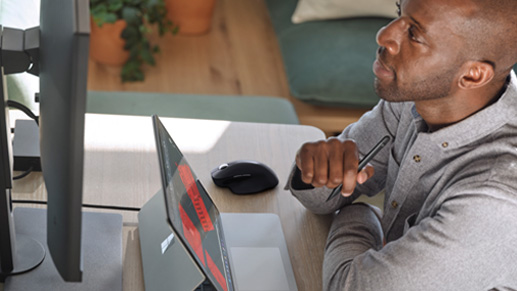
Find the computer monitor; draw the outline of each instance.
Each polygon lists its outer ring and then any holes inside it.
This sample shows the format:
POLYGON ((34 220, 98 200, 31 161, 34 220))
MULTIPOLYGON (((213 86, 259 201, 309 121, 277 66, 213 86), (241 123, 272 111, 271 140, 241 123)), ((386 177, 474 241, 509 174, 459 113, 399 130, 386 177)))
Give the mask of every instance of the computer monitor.
POLYGON ((40 85, 40 146, 42 170, 48 194, 47 207, 47 243, 56 268, 65 280, 80 281, 82 276, 81 255, 81 221, 84 149, 84 131, 87 85, 87 74, 89 50, 89 1, 85 0, 42 0, 40 15, 40 65, 39 69, 40 85))
POLYGON ((43 260, 39 251, 45 243, 35 241, 22 235, 17 236, 12 211, 10 190, 12 186, 12 157, 10 131, 4 73, 16 73, 20 67, 28 66, 25 70, 38 74, 40 78, 40 143, 42 171, 48 196, 47 205, 47 245, 53 262, 61 277, 66 281, 82 281, 81 231, 82 227, 82 201, 85 111, 86 103, 89 38, 89 0, 41 0, 40 27, 24 31, 4 28, 2 32, 2 83, 0 103, 0 161, 2 165, 0 181, 0 256, 1 278, 29 271, 37 267, 43 260))

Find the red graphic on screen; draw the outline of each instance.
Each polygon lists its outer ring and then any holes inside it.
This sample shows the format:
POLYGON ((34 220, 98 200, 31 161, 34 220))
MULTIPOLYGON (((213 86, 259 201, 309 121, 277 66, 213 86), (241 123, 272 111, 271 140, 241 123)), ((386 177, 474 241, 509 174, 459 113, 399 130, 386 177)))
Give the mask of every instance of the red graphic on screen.
POLYGON ((182 220, 183 230, 185 237, 189 243, 192 247, 197 256, 201 261, 203 265, 205 265, 203 253, 202 240, 199 232, 183 208, 181 204, 179 204, 179 208, 181 220, 182 220))
MULTIPOLYGON (((191 246, 194 252, 204 266, 207 267, 219 285, 222 286, 225 291, 227 291, 226 279, 223 274, 207 251, 204 248, 202 242, 202 235, 211 231, 215 231, 215 229, 205 204, 199 192, 198 186, 188 165, 177 165, 176 163, 180 177, 195 210, 196 215, 199 219, 202 230, 197 228, 189 214, 194 212, 187 212, 179 202, 178 205, 185 238, 191 246)), ((187 210, 189 210, 191 205, 189 204, 187 210)))
POLYGON ((208 252, 205 251, 205 252, 207 259, 207 263, 208 267, 212 273, 215 277, 218 283, 223 287, 224 291, 227 291, 226 281, 223 275, 218 268, 212 259, 208 252))
POLYGON ((214 229, 213 224, 208 214, 207 209, 200 195, 198 188, 194 179, 191 171, 188 165, 178 165, 178 170, 182 181, 193 204, 195 209, 204 231, 208 232, 214 229))

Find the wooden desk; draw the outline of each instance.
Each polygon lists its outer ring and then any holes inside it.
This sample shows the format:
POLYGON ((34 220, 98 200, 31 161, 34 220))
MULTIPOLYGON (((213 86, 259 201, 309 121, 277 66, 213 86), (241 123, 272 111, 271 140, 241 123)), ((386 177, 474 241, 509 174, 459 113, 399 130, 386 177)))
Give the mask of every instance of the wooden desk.
MULTIPOLYGON (((315 215, 309 212, 287 191, 283 190, 296 152, 302 143, 306 141, 324 138, 323 132, 313 127, 293 125, 260 124, 166 118, 162 120, 167 129, 187 158, 192 167, 222 212, 268 212, 278 214, 281 220, 299 290, 321 290, 321 268, 323 257, 323 251, 331 217, 315 215), (226 189, 219 188, 211 182, 210 171, 220 164, 238 159, 251 159, 260 161, 270 166, 278 175, 280 183, 274 190, 250 196, 236 196, 226 189)), ((84 203, 136 207, 142 207, 161 187, 157 156, 153 136, 151 118, 88 114, 86 120, 85 144, 84 203)), ((136 213, 124 213, 123 247, 123 282, 124 290, 144 290, 136 213)), ((13 187, 16 199, 45 199, 42 175, 33 173, 27 178, 17 181, 13 187)))

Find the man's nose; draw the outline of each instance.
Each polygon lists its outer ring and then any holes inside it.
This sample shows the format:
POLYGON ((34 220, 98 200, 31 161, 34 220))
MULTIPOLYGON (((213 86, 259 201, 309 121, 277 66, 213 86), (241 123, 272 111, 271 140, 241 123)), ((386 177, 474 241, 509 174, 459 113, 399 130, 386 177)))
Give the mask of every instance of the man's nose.
POLYGON ((386 26, 382 27, 377 33, 376 40, 379 46, 384 47, 390 54, 394 55, 399 54, 402 41, 402 39, 405 23, 404 25, 404 21, 399 18, 391 22, 386 26))

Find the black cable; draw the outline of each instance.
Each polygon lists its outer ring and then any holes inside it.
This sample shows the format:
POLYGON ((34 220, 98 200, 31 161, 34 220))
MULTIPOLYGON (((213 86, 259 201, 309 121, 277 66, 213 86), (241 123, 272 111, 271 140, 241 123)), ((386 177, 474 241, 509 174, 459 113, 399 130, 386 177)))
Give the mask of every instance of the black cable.
POLYGON ((46 201, 30 200, 11 200, 11 203, 16 204, 33 204, 46 205, 47 203, 46 201))
POLYGON ((14 175, 13 180, 17 180, 25 177, 30 174, 33 170, 33 166, 30 166, 30 168, 21 174, 17 176, 15 176, 14 175))
POLYGON ((134 207, 119 206, 105 205, 87 204, 83 204, 82 206, 86 208, 91 208, 108 209, 112 210, 131 211, 140 211, 140 208, 134 207))
MULTIPOLYGON (((133 207, 117 206, 100 205, 92 204, 83 204, 82 207, 89 208, 107 209, 111 210, 132 211, 140 211, 140 208, 133 207)), ((12 200, 13 205, 14 204, 32 204, 47 205, 47 201, 31 200, 12 200)))
POLYGON ((18 109, 25 113, 25 114, 31 118, 39 125, 39 117, 34 114, 29 108, 22 104, 16 101, 11 100, 7 100, 7 106, 10 107, 18 109))

